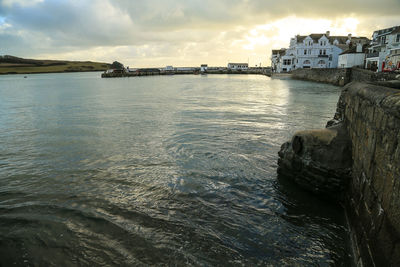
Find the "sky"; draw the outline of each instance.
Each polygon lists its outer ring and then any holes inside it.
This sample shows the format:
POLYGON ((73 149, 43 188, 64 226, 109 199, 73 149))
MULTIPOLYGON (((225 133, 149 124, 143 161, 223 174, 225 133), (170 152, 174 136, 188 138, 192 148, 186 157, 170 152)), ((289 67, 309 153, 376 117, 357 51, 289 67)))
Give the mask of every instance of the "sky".
POLYGON ((127 66, 137 67, 192 66, 207 64, 211 66, 226 66, 228 62, 249 62, 251 66, 259 65, 266 66, 270 65, 271 50, 289 46, 290 38, 298 34, 323 33, 329 30, 332 35, 347 35, 371 37, 373 30, 400 25, 400 0, 287 0, 283 1, 273 0, 0 0, 0 55, 12 55, 26 58, 76 60, 108 62, 118 61, 127 66))

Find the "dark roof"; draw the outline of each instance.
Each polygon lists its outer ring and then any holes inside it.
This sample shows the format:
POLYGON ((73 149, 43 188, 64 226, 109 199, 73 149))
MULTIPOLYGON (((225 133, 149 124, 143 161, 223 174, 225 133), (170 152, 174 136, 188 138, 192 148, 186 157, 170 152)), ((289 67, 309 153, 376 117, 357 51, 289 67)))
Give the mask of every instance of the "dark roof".
POLYGON ((272 50, 272 54, 275 55, 273 54, 278 54, 283 55, 287 49, 286 48, 282 48, 280 49, 276 49, 272 50))
POLYGON ((400 33, 400 26, 398 26, 395 30, 391 32, 391 34, 395 34, 400 33))
POLYGON ((357 45, 354 45, 340 54, 340 55, 347 54, 365 53, 367 51, 368 45, 369 44, 364 44, 362 48, 362 52, 356 52, 357 48, 357 45))
POLYGON ((385 35, 392 34, 400 28, 400 26, 395 26, 393 27, 387 28, 375 31, 374 30, 374 34, 377 33, 379 35, 385 35))
POLYGON ((141 69, 137 69, 137 71, 142 72, 160 72, 160 69, 154 68, 139 68, 141 69))
POLYGON ((347 44, 337 44, 339 45, 334 45, 339 48, 343 51, 347 50, 349 47, 347 44))
MULTIPOLYGON (((303 36, 297 35, 297 42, 300 43, 304 41, 304 39, 308 37, 308 36, 311 37, 314 42, 318 42, 318 41, 321 37, 325 35, 332 44, 335 40, 338 40, 339 44, 346 44, 346 43, 349 38, 349 36, 326 36, 326 34, 309 34, 311 35, 303 36)), ((366 37, 351 37, 351 41, 353 42, 356 41, 360 41, 365 40, 363 41, 368 41, 370 40, 366 37)))

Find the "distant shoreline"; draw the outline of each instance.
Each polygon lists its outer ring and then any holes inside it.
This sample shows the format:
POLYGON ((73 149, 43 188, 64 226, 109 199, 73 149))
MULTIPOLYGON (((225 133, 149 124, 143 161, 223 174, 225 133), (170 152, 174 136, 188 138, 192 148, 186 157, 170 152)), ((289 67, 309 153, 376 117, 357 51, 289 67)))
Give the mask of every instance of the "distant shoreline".
POLYGON ((25 74, 63 73, 76 72, 92 72, 103 71, 107 70, 111 65, 107 63, 86 61, 73 61, 51 60, 43 60, 27 59, 11 56, 5 55, 7 56, 0 56, 0 75, 25 74))
POLYGON ((62 73, 70 73, 87 72, 102 72, 105 70, 75 70, 71 71, 58 71, 38 72, 14 72, 4 73, 0 73, 0 76, 9 75, 14 75, 35 74, 50 74, 55 73, 53 74, 62 73))

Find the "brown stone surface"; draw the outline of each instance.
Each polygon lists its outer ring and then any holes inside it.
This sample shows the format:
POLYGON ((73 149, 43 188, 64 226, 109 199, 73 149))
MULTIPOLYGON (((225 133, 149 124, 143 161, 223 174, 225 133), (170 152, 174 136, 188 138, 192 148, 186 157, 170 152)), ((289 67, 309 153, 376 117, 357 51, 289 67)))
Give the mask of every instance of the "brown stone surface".
MULTIPOLYGON (((280 151, 279 172, 292 177, 294 181, 304 188, 314 192, 328 194, 337 191, 346 190, 347 194, 345 204, 356 244, 363 266, 400 266, 400 91, 392 88, 362 83, 351 83, 343 88, 337 107, 334 119, 327 124, 331 128, 315 131, 305 131, 297 133, 291 142, 285 143, 280 151), (343 179, 349 172, 343 170, 351 171, 350 183, 346 183, 348 178, 343 179), (346 137, 350 140, 346 143, 343 138, 338 143, 338 137, 346 137), (339 177, 342 170, 342 181, 339 177), (347 167, 346 162, 352 164, 347 167)), ((381 80, 390 79, 389 75, 377 75, 365 72, 352 71, 353 79, 358 75, 362 76, 369 75, 370 79, 381 80)), ((332 74, 329 79, 336 75, 332 74)))

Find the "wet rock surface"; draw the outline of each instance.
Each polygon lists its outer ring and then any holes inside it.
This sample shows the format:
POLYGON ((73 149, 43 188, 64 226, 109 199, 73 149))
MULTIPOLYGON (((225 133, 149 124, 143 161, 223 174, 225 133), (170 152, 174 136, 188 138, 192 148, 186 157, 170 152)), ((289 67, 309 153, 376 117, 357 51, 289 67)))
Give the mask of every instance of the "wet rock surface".
POLYGON ((398 81, 388 81, 382 80, 371 83, 362 83, 354 82, 344 86, 337 106, 337 110, 333 120, 329 121, 326 129, 297 132, 290 142, 283 144, 279 153, 278 173, 288 177, 301 187, 325 197, 333 199, 341 199, 349 219, 350 229, 353 243, 356 266, 400 266, 400 91, 389 87, 387 83, 396 84, 398 81), (387 86, 377 86, 378 82, 387 86))
POLYGON ((351 142, 343 123, 340 123, 328 128, 317 130, 309 130, 297 132, 293 137, 291 141, 283 144, 279 152, 278 169, 279 174, 287 177, 303 188, 307 190, 322 196, 337 200, 342 198, 345 192, 346 186, 350 179, 352 162, 351 155, 351 142))

